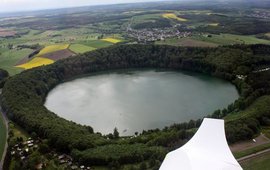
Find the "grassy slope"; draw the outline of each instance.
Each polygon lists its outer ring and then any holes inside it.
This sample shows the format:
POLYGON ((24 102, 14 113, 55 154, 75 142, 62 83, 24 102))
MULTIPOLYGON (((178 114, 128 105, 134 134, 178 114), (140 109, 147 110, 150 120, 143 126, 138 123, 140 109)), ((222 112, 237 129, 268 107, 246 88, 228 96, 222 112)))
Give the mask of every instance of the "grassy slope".
POLYGON ((0 55, 0 68, 2 68, 6 70, 12 75, 16 74, 22 71, 22 69, 14 67, 14 66, 19 60, 28 55, 33 51, 30 49, 14 50, 16 49, 10 50, 4 49, 0 49, 1 54, 0 55))
POLYGON ((95 48, 102 48, 107 47, 111 45, 113 45, 113 43, 108 42, 100 40, 94 40, 90 41, 78 41, 77 43, 81 44, 95 48))
POLYGON ((164 44, 176 46, 181 46, 198 47, 216 47, 217 45, 217 44, 209 42, 199 41, 201 40, 196 40, 188 38, 184 38, 178 39, 174 38, 172 39, 167 39, 163 41, 157 41, 156 44, 164 44))
POLYGON ((156 44, 165 44, 179 46, 186 46, 205 47, 214 47, 220 45, 242 44, 270 44, 270 41, 268 40, 259 39, 253 36, 247 36, 228 34, 224 34, 216 35, 212 34, 211 33, 212 37, 208 37, 200 35, 195 35, 189 38, 184 38, 178 39, 174 38, 170 39, 166 39, 165 41, 157 41, 156 44))
POLYGON ((0 158, 1 160, 4 149, 6 141, 6 128, 4 124, 4 121, 1 113, 0 118, 0 158))
POLYGON ((244 150, 245 151, 234 152, 233 154, 237 159, 245 156, 250 155, 254 153, 262 151, 266 149, 270 148, 270 143, 266 143, 266 144, 259 145, 259 146, 244 150))
POLYGON ((76 53, 86 53, 84 52, 95 50, 95 48, 88 46, 80 44, 71 44, 69 48, 70 50, 76 53))
POLYGON ((212 34, 212 37, 200 36, 196 36, 192 37, 193 39, 203 41, 212 43, 222 45, 239 44, 270 44, 270 41, 268 40, 259 39, 253 36, 246 36, 238 35, 228 34, 224 34, 216 35, 212 34))
POLYGON ((245 170, 270 170, 270 153, 257 157, 256 157, 245 162, 241 163, 242 168, 245 170))
POLYGON ((261 115, 270 111, 270 104, 269 106, 270 100, 270 96, 261 96, 263 97, 259 97, 256 101, 243 111, 238 112, 234 113, 232 113, 228 115, 224 118, 226 122, 232 121, 237 119, 244 118, 252 116, 254 116, 255 113, 257 116, 261 115))

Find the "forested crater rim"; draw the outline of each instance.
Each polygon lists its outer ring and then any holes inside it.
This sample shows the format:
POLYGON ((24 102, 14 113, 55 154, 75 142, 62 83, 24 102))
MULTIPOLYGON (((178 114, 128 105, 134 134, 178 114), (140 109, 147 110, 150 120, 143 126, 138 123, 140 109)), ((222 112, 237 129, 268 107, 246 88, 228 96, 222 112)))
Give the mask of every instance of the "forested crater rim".
MULTIPOLYGON (((233 113, 239 114, 245 109, 258 99, 256 103, 268 106, 263 103, 268 103, 268 97, 258 98, 269 93, 269 71, 258 72, 260 64, 264 62, 267 64, 268 60, 265 56, 269 55, 270 46, 266 45, 245 45, 223 46, 215 48, 197 48, 149 45, 117 45, 107 48, 101 49, 56 62, 54 64, 25 71, 9 79, 4 86, 1 99, 2 107, 7 116, 27 131, 31 133, 35 132, 39 137, 47 139, 50 146, 58 151, 72 154, 75 160, 80 160, 81 163, 88 164, 108 165, 113 159, 122 163, 131 163, 138 162, 142 159, 148 159, 154 157, 161 160, 167 151, 166 148, 175 146, 175 142, 184 144, 186 140, 190 139, 194 133, 191 129, 199 127, 201 120, 178 124, 159 130, 158 129, 146 131, 139 135, 132 138, 126 138, 123 143, 115 141, 119 136, 115 135, 103 136, 98 133, 94 133, 90 126, 84 126, 64 119, 51 112, 43 106, 47 95, 52 88, 65 81, 79 76, 102 71, 109 70, 132 68, 155 68, 181 70, 186 70, 203 73, 225 79, 235 84, 239 91, 240 97, 226 108, 222 110, 218 110, 213 113, 209 113, 208 117, 217 118, 222 118, 233 113), (100 153, 101 149, 107 155, 89 155, 89 153, 100 153), (119 148, 119 153, 115 154, 115 148, 119 148), (242 74, 244 79, 237 77, 242 74), (134 158, 136 152, 138 157, 134 158), (109 141, 107 138, 114 139, 109 141)), ((226 122, 226 133, 228 142, 234 142, 251 138, 256 133, 260 123, 262 113, 256 113, 257 117, 233 118, 226 122)))

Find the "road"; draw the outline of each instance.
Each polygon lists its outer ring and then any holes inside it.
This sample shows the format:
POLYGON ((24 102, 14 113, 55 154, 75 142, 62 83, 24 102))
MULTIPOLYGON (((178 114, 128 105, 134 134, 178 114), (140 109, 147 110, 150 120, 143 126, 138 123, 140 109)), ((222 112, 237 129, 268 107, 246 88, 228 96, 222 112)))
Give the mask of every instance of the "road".
MULTIPOLYGON (((0 161, 0 169, 4 168, 3 167, 3 165, 5 157, 7 150, 7 146, 8 146, 7 142, 8 134, 8 120, 6 116, 2 110, 1 105, 0 108, 0 114, 2 114, 5 126, 6 126, 6 142, 2 157, 2 159, 0 161)), ((0 96, 2 92, 2 89, 0 89, 0 96)))

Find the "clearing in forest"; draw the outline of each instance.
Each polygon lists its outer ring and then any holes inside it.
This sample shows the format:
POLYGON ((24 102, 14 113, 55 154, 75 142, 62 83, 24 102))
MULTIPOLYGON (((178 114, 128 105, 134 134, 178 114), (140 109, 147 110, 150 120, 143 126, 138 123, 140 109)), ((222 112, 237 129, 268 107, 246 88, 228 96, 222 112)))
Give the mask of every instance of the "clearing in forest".
POLYGON ((173 19, 184 22, 188 20, 187 19, 176 16, 174 13, 166 13, 161 16, 168 19, 173 19))
POLYGON ((30 61, 26 63, 21 65, 19 65, 15 66, 21 68, 26 69, 30 69, 36 67, 50 64, 54 63, 54 61, 50 59, 40 57, 36 57, 30 61))

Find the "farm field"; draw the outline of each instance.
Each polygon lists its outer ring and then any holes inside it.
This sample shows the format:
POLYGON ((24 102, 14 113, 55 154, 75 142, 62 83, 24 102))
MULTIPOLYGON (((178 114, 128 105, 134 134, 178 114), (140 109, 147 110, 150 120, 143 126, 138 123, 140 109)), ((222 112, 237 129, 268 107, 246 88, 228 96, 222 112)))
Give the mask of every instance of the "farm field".
POLYGON ((187 21, 187 19, 179 17, 175 14, 173 13, 166 13, 162 15, 163 17, 169 19, 173 19, 183 22, 187 21))
POLYGON ((245 36, 241 35, 227 34, 218 34, 220 35, 214 34, 210 34, 210 36, 204 35, 192 36, 193 39, 207 42, 212 43, 214 43, 220 45, 224 45, 241 44, 270 44, 270 41, 268 40, 259 39, 254 36, 245 36))
POLYGON ((29 69, 40 66, 44 65, 48 65, 54 63, 54 61, 50 59, 39 57, 35 57, 35 58, 28 62, 24 64, 16 66, 17 67, 25 69, 29 69))
POLYGON ((257 38, 253 36, 247 36, 228 34, 222 34, 218 35, 212 34, 208 34, 210 35, 194 35, 188 38, 182 38, 178 39, 176 38, 166 39, 163 41, 157 41, 154 43, 159 44, 164 44, 177 46, 181 46, 208 47, 215 47, 219 45, 223 45, 242 44, 270 44, 270 40, 266 40, 257 38))
POLYGON ((106 41, 114 44, 117 43, 122 42, 122 40, 114 38, 112 38, 108 37, 108 38, 101 39, 102 41, 106 41))
POLYGON ((8 30, 4 29, 0 29, 0 37, 11 37, 16 35, 16 31, 8 30))
POLYGON ((70 50, 76 53, 83 53, 97 49, 89 46, 88 46, 80 44, 71 44, 69 48, 70 50))
POLYGON ((1 52, 0 59, 0 68, 2 68, 6 70, 12 75, 19 73, 23 70, 23 69, 16 67, 14 67, 18 61, 30 54, 33 50, 31 49, 26 49, 28 48, 17 50, 19 49, 14 49, 10 50, 6 49, 1 49, 0 47, 0 54, 1 52))
POLYGON ((92 47, 93 48, 97 48, 95 49, 99 48, 102 48, 107 47, 111 45, 113 45, 113 43, 105 41, 99 40, 91 40, 89 41, 78 41, 75 43, 80 44, 81 44, 92 47))
POLYGON ((217 45, 217 44, 209 42, 202 41, 198 40, 196 40, 189 38, 184 38, 178 39, 175 38, 171 39, 167 39, 163 41, 157 41, 154 43, 159 44, 164 44, 176 46, 180 46, 197 47, 216 47, 217 45))
POLYGON ((41 57, 47 59, 49 59, 55 61, 62 59, 64 59, 72 56, 75 55, 73 52, 68 49, 63 49, 65 50, 61 50, 50 53, 45 54, 39 57, 41 57))
POLYGON ((50 53, 61 50, 67 49, 69 46, 69 44, 54 44, 56 45, 51 45, 47 46, 40 51, 36 56, 41 56, 45 54, 50 53))

